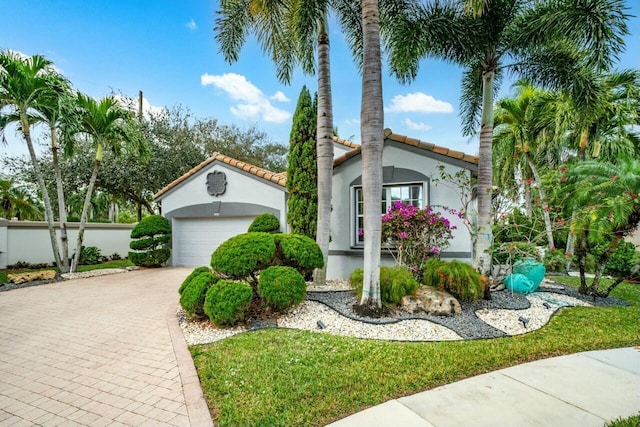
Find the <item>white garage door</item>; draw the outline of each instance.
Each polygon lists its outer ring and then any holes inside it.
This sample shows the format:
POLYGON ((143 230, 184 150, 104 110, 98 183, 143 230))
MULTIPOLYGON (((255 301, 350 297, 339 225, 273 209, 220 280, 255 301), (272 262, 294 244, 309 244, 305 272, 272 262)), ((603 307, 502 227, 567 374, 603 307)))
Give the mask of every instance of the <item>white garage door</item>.
POLYGON ((173 266, 209 266, 212 252, 222 243, 237 234, 246 233, 254 217, 218 217, 214 218, 174 218, 172 234, 173 244, 173 266))

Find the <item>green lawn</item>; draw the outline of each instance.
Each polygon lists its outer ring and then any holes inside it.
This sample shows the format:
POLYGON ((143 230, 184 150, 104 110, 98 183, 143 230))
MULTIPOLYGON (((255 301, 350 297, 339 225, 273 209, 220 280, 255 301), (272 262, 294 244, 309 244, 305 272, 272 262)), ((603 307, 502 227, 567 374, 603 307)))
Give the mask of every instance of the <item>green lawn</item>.
MULTIPOLYGON (((629 307, 610 307, 596 308, 578 307, 561 310, 544 328, 528 334, 499 339, 453 342, 405 343, 355 339, 303 331, 270 329, 241 334, 209 345, 193 346, 191 350, 211 412, 221 427, 242 425, 263 426, 322 425, 385 401, 429 389, 471 376, 538 359, 590 350, 631 346, 639 343, 638 327, 640 318, 638 285, 624 283, 611 295, 631 302, 629 307)), ((553 278, 573 285, 573 278, 553 278)))
MULTIPOLYGON (((128 267, 134 265, 127 259, 120 259, 122 260, 117 260, 105 262, 100 264, 92 265, 84 265, 78 266, 77 271, 79 272, 110 268, 121 268, 128 267)), ((6 283, 8 280, 7 275, 11 273, 15 273, 33 271, 39 271, 37 270, 26 269, 18 270, 8 270, 0 270, 0 283, 6 283)), ((58 268, 53 267, 45 269, 40 270, 54 270, 59 271, 58 268)))

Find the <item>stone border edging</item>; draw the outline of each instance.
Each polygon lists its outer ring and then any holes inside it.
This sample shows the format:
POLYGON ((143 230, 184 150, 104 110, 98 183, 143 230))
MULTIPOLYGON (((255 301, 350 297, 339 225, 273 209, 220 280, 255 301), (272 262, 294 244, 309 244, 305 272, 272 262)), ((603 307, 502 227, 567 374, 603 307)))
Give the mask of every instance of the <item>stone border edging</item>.
POLYGON ((177 362, 185 399, 185 402, 190 424, 195 427, 215 427, 201 388, 200 381, 195 366, 176 316, 177 304, 170 304, 166 317, 167 324, 177 362))

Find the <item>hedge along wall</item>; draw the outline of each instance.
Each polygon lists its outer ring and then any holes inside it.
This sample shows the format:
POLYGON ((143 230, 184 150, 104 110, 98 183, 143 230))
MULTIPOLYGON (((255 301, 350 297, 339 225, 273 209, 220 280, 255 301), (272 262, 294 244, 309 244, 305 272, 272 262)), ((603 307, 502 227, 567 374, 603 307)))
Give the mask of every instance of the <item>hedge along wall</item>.
MULTIPOLYGON (((0 219, 0 269, 4 269, 7 265, 11 265, 21 261, 31 263, 52 263, 54 259, 46 221, 19 221, 0 219)), ((87 223, 84 238, 84 246, 95 246, 99 248, 103 256, 109 256, 116 253, 125 258, 129 250, 130 234, 135 224, 87 223)), ((74 254, 79 223, 68 223, 67 227, 69 240, 69 255, 74 254)), ((59 240, 60 234, 56 222, 56 228, 59 240)))

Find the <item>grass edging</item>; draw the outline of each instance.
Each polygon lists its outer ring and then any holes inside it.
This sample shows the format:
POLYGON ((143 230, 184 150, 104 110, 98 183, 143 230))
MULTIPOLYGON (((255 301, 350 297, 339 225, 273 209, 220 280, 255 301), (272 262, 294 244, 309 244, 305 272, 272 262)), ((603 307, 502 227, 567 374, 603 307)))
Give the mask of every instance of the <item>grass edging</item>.
POLYGON ((449 342, 391 342, 341 337, 312 332, 277 329, 261 330, 242 334, 211 344, 190 348, 210 410, 219 426, 250 425, 287 426, 292 425, 322 425, 391 399, 413 394, 472 376, 535 360, 585 351, 631 346, 639 344, 637 325, 640 321, 638 306, 638 285, 622 284, 613 296, 627 300, 630 307, 578 307, 562 310, 543 328, 527 334, 498 339, 449 342))

